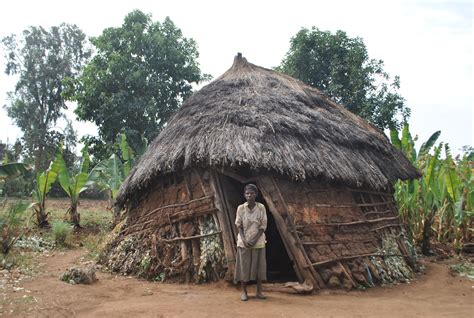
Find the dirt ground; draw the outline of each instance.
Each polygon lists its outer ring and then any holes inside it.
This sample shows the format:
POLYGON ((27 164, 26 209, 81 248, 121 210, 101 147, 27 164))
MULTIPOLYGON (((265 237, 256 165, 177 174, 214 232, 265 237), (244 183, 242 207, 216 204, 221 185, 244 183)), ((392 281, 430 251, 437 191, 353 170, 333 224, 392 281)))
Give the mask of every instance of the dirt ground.
POLYGON ((451 317, 474 317, 474 282, 461 277, 451 275, 447 265, 424 260, 425 272, 409 283, 373 288, 366 291, 324 291, 316 295, 304 296, 272 291, 274 286, 266 285, 268 300, 258 300, 252 297, 246 302, 239 301, 239 290, 225 283, 205 285, 180 285, 148 282, 134 278, 119 276, 98 272, 98 281, 92 285, 71 285, 57 279, 69 266, 81 261, 81 256, 87 252, 83 249, 76 249, 63 252, 55 252, 47 256, 41 256, 38 261, 41 265, 40 273, 15 285, 15 291, 8 289, 2 302, 2 316, 29 317, 249 317, 451 317))

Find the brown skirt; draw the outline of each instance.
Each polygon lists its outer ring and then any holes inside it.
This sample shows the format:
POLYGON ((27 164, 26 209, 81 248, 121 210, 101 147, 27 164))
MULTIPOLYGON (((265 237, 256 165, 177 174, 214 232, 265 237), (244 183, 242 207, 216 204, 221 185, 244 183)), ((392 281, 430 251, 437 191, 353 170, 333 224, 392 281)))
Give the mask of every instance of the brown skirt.
POLYGON ((251 280, 255 280, 259 279, 263 281, 267 280, 266 271, 266 265, 265 248, 244 248, 238 247, 237 250, 236 265, 235 269, 234 282, 242 281, 247 282, 251 280))

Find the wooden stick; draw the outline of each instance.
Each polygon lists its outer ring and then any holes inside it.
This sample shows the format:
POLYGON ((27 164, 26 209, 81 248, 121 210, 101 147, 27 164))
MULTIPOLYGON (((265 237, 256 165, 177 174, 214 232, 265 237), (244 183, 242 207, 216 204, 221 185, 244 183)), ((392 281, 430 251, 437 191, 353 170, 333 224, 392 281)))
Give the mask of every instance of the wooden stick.
POLYGON ((141 218, 145 218, 157 212, 165 209, 170 208, 178 207, 187 205, 191 203, 196 202, 202 201, 207 199, 211 199, 214 197, 212 196, 205 196, 203 197, 185 202, 184 203, 172 204, 159 207, 149 212, 145 215, 141 216, 141 218))
POLYGON ((382 211, 373 211, 365 212, 364 215, 365 216, 373 214, 385 214, 390 213, 393 211, 390 209, 382 211))
POLYGON ((358 243, 369 243, 373 242, 373 240, 359 241, 348 240, 346 241, 301 241, 301 244, 304 245, 323 245, 342 244, 353 243, 357 244, 358 243))
MULTIPOLYGON (((181 240, 180 242, 180 246, 181 256, 183 264, 188 263, 188 269, 189 267, 190 257, 189 255, 188 248, 186 240, 181 240)), ((185 276, 185 282, 188 283, 190 282, 191 276, 190 277, 191 272, 187 269, 185 276)), ((181 221, 180 223, 179 221, 179 231, 180 235, 182 235, 184 224, 185 223, 181 221)))
POLYGON ((184 182, 186 189, 188 197, 187 196, 188 200, 192 200, 193 199, 192 197, 192 193, 191 188, 189 184, 187 179, 187 175, 185 173, 183 176, 184 182))
MULTIPOLYGON (((174 213, 170 216, 173 223, 174 222, 184 220, 188 218, 190 218, 194 216, 200 216, 204 215, 209 214, 216 211, 218 209, 214 208, 210 208, 212 209, 207 209, 202 211, 188 210, 190 209, 184 210, 182 210, 174 213)), ((146 226, 150 224, 151 223, 156 222, 159 226, 160 224, 160 219, 153 218, 145 222, 137 223, 134 224, 130 226, 121 232, 121 233, 125 233, 130 234, 131 232, 130 230, 136 227, 141 226, 146 226)))
MULTIPOLYGON (((297 231, 291 214, 289 212, 289 208, 283 195, 282 194, 277 182, 274 177, 270 177, 271 181, 276 189, 281 203, 282 203, 285 209, 286 215, 288 219, 288 223, 290 226, 290 231, 293 232, 293 236, 295 237, 296 241, 297 248, 301 251, 306 262, 306 264, 311 263, 311 261, 305 250, 297 231)), ((310 267, 310 271, 319 286, 315 286, 320 288, 324 288, 325 286, 324 280, 322 278, 319 274, 314 268, 310 267)))
POLYGON ((216 232, 206 234, 198 235, 197 235, 186 237, 179 237, 171 239, 158 238, 158 240, 163 241, 167 243, 170 243, 180 241, 191 240, 200 238, 205 237, 216 235, 222 233, 222 231, 218 231, 216 232))
POLYGON ((331 263, 343 261, 350 260, 357 258, 367 257, 371 256, 388 257, 408 257, 411 255, 397 254, 389 254, 371 253, 367 253, 369 254, 364 254, 349 256, 336 258, 334 259, 323 261, 312 263, 311 266, 316 267, 329 264, 331 263))
POLYGON ((294 261, 294 268, 300 282, 305 282, 313 287, 313 288, 318 287, 316 279, 306 265, 307 263, 302 253, 300 248, 297 247, 295 239, 289 232, 286 223, 276 207, 268 191, 273 188, 272 181, 268 176, 259 180, 258 186, 273 216, 284 245, 288 253, 289 258, 294 261))
POLYGON ((390 224, 382 226, 372 229, 368 230, 371 231, 375 231, 380 230, 385 228, 394 227, 401 227, 404 225, 400 224, 390 224))
POLYGON ((197 177, 199 183, 205 196, 209 195, 208 194, 201 177, 200 173, 197 169, 193 169, 193 173, 195 173, 197 177))
POLYGON ((396 217, 389 217, 370 220, 363 220, 350 222, 330 223, 311 223, 296 225, 296 228, 300 228, 318 226, 346 226, 351 225, 366 224, 375 223, 379 222, 384 221, 394 220, 399 218, 399 216, 394 216, 396 217))
MULTIPOLYGON (((223 233, 222 237, 224 250, 226 259, 232 259, 232 260, 236 258, 236 245, 234 242, 234 238, 232 234, 231 226, 228 216, 228 212, 225 203, 223 200, 224 197, 218 181, 219 176, 217 172, 211 169, 210 174, 211 179, 210 184, 211 188, 215 195, 214 198, 214 204, 217 209, 216 214, 220 224, 223 233)), ((231 280, 234 274, 235 270, 235 263, 228 263, 228 270, 226 274, 226 279, 231 280)))
POLYGON ((392 197, 392 194, 387 192, 380 192, 367 190, 355 189, 347 188, 347 190, 352 192, 361 193, 376 194, 385 196, 392 197))
POLYGON ((340 262, 338 262, 338 265, 341 269, 345 275, 351 282, 353 286, 353 287, 357 287, 357 285, 354 280, 352 276, 346 269, 344 265, 340 262))

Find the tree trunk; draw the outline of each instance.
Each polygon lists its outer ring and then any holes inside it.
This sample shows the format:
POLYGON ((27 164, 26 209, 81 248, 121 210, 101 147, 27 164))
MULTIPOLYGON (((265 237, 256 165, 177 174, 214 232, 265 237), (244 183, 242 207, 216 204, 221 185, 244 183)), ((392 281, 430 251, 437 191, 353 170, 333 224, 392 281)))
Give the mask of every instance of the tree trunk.
POLYGON ((431 250, 431 246, 430 242, 431 236, 431 228, 433 221, 434 215, 434 211, 432 210, 424 221, 423 227, 422 238, 422 254, 428 256, 433 255, 433 253, 431 250))
POLYGON ((3 233, 2 238, 2 253, 3 255, 7 255, 9 251, 11 246, 10 244, 10 240, 7 233, 6 235, 4 231, 3 233))
POLYGON ((72 203, 70 208, 69 210, 70 216, 70 220, 74 227, 75 228, 80 228, 80 215, 77 211, 77 201, 76 203, 72 203))
POLYGON ((47 218, 48 218, 48 215, 45 210, 44 204, 41 204, 37 207, 39 208, 35 208, 35 212, 37 220, 38 227, 41 228, 49 228, 50 226, 50 225, 47 218))

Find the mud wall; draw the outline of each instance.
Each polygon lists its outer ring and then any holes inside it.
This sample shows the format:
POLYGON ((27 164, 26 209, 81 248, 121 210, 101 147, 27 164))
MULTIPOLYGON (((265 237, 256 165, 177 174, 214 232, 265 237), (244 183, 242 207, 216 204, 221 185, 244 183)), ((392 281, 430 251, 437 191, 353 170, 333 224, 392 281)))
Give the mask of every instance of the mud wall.
POLYGON ((106 265, 110 270, 126 274, 134 274, 150 279, 162 281, 196 282, 215 281, 223 277, 227 270, 223 248, 220 224, 216 215, 216 197, 212 189, 210 176, 207 171, 192 170, 160 179, 150 191, 143 193, 141 198, 128 207, 126 219, 110 240, 100 258, 100 262, 106 265))
POLYGON ((356 287, 368 287, 375 284, 393 281, 402 281, 412 276, 413 258, 414 253, 407 244, 406 237, 399 221, 391 193, 383 193, 330 186, 326 184, 314 182, 293 182, 280 178, 268 178, 261 184, 269 189, 268 193, 276 210, 285 220, 286 230, 292 235, 304 256, 304 264, 299 264, 300 268, 310 267, 321 288, 329 287, 350 289, 356 287))

